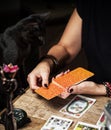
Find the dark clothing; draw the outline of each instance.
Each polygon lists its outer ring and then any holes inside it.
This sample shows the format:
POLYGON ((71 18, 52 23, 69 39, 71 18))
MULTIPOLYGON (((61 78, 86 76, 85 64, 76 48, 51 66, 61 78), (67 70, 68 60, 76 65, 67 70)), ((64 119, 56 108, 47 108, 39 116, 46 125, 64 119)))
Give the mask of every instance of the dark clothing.
POLYGON ((95 81, 99 83, 105 81, 103 82, 107 81, 110 82, 111 80, 111 9, 110 4, 108 1, 102 0, 77 0, 76 2, 76 6, 78 13, 82 19, 83 21, 83 43, 83 47, 85 51, 88 60, 89 70, 90 70, 95 73, 95 81))

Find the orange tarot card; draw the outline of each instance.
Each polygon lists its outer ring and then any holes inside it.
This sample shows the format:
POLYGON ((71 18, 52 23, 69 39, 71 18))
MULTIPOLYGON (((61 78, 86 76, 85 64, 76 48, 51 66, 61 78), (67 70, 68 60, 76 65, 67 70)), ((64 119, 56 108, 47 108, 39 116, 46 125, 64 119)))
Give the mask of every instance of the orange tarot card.
POLYGON ((52 81, 49 85, 48 88, 42 87, 38 88, 40 89, 35 90, 35 92, 42 96, 48 100, 49 100, 57 96, 63 92, 64 90, 73 85, 81 82, 85 80, 94 75, 95 74, 81 67, 79 67, 69 72, 68 73, 61 76, 57 78, 56 78, 53 80, 52 81))

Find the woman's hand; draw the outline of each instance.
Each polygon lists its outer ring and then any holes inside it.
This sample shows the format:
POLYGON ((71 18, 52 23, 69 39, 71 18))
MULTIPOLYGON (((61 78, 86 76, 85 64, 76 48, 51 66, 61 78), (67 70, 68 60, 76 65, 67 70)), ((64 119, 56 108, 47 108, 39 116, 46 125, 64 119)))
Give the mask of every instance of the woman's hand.
POLYGON ((49 81, 50 67, 49 62, 43 61, 41 62, 34 68, 32 72, 28 74, 27 80, 29 84, 29 85, 32 90, 37 89, 37 88, 42 86, 47 87, 49 83, 49 81))
POLYGON ((81 94, 96 95, 106 95, 106 90, 103 84, 96 84, 95 82, 89 81, 84 81, 76 85, 74 85, 69 88, 59 95, 59 97, 64 98, 64 99, 68 97, 69 95, 74 94, 81 94))

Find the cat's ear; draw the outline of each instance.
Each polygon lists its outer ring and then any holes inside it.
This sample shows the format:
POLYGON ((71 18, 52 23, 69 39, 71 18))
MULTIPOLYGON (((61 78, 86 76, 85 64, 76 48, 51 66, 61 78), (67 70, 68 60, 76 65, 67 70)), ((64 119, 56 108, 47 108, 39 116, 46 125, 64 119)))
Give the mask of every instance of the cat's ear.
POLYGON ((48 20, 51 14, 51 12, 44 12, 46 13, 42 13, 41 16, 46 22, 47 18, 48 20))
POLYGON ((51 12, 44 12, 46 13, 41 13, 37 14, 39 13, 35 14, 33 14, 29 17, 35 18, 33 17, 39 17, 45 21, 49 19, 49 17, 51 14, 51 12))

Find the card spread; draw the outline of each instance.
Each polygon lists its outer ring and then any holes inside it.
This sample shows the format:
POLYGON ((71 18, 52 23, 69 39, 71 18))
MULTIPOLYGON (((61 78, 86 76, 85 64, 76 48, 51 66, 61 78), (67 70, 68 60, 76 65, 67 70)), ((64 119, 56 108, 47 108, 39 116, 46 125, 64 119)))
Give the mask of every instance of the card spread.
POLYGON ((81 82, 89 78, 95 74, 81 67, 79 67, 63 75, 52 80, 53 81, 49 84, 48 88, 43 87, 39 87, 41 88, 35 90, 36 93, 42 96, 48 100, 49 100, 59 95, 60 94, 66 89, 73 85, 81 82))

